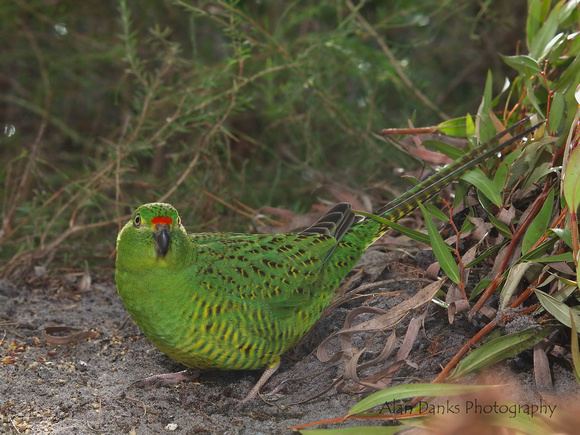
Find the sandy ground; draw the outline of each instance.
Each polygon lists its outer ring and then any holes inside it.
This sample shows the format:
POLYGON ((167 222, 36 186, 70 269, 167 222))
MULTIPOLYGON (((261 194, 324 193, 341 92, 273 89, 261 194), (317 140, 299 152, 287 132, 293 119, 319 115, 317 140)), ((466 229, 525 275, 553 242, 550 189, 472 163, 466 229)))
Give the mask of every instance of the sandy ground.
MULTIPOLYGON (((69 285, 39 284, 18 287, 4 281, 0 283, 0 433, 110 434, 211 433, 245 434, 268 433, 290 433, 293 425, 342 415, 362 396, 339 391, 331 386, 344 368, 339 364, 321 363, 312 352, 322 339, 342 326, 346 314, 356 303, 338 308, 320 322, 298 348, 285 357, 281 368, 264 389, 264 400, 257 400, 240 408, 236 406, 258 379, 260 372, 228 372, 204 371, 194 380, 176 385, 140 387, 134 383, 150 375, 177 371, 183 369, 155 349, 128 318, 112 284, 104 280, 79 291, 78 282, 69 285), (59 338, 46 339, 45 329, 55 324, 81 330, 78 340, 64 340, 66 344, 53 344, 59 338)), ((431 306, 410 358, 413 363, 402 368, 393 382, 428 381, 476 329, 460 319, 450 328, 445 311, 431 306)), ((387 307, 411 296, 420 286, 400 281, 382 289, 393 292, 391 298, 383 298, 387 307)), ((556 392, 563 393, 575 392, 576 384, 569 370, 557 364, 553 370, 556 392)), ((521 385, 533 385, 530 352, 506 364, 518 372, 521 385)), ((398 272, 385 270, 380 274, 374 273, 373 279, 396 278, 398 272)), ((397 326, 399 341, 405 333, 406 321, 397 326)), ((375 336, 372 340, 384 340, 385 334, 375 336)), ((58 335, 58 331, 48 329, 52 336, 58 335)))

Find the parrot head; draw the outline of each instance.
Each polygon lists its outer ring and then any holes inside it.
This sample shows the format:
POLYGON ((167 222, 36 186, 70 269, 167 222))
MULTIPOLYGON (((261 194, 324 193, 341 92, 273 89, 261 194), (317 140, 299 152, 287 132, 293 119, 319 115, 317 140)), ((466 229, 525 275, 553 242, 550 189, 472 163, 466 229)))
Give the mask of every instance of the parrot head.
POLYGON ((177 211, 172 205, 164 203, 151 203, 142 205, 135 210, 129 222, 122 228, 117 238, 117 262, 129 262, 136 266, 162 266, 174 263, 182 257, 186 249, 187 235, 177 211))

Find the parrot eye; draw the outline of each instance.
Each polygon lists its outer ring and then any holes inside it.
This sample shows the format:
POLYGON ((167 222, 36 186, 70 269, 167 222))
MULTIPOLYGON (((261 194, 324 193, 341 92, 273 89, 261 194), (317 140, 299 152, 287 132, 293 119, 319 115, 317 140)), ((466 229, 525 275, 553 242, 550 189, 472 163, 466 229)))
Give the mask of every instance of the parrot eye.
POLYGON ((139 227, 141 224, 141 218, 139 214, 137 214, 134 218, 133 223, 135 227, 139 227))

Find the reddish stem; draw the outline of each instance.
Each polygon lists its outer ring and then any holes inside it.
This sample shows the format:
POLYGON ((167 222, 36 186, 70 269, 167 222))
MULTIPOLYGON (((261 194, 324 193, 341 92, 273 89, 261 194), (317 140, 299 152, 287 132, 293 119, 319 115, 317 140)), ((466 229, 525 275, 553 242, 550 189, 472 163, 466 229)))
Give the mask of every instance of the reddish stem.
MULTIPOLYGON (((460 349, 446 365, 439 374, 432 382, 435 383, 441 382, 446 379, 452 369, 458 364, 461 359, 477 342, 488 334, 494 329, 498 322, 496 318, 487 324, 463 346, 460 349)), ((543 280, 545 275, 543 273, 510 304, 511 309, 517 308, 527 300, 533 293, 534 288, 543 280)), ((550 226, 551 227, 557 227, 561 225, 566 215, 566 210, 563 210, 558 217, 554 219, 550 226)), ((537 246, 545 240, 548 236, 544 235, 534 244, 533 248, 537 246)), ((529 307, 524 310, 526 312, 534 311, 536 306, 529 307)), ((502 320, 506 320, 505 316, 502 320)), ((524 314, 522 312, 518 314, 524 314)))
POLYGON ((520 240, 531 223, 540 210, 544 203, 551 187, 552 183, 545 183, 544 188, 539 197, 535 200, 529 213, 525 220, 521 223, 517 230, 514 234, 510 243, 507 248, 507 251, 501 263, 498 271, 495 277, 482 294, 469 313, 470 318, 474 316, 491 296, 499 286, 503 279, 503 275, 508 266, 511 259, 520 240))

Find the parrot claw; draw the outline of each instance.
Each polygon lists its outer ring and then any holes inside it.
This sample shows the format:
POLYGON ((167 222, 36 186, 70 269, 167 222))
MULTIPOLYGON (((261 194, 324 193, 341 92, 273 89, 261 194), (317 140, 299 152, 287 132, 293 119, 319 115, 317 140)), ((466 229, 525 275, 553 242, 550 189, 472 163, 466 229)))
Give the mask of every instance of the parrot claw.
POLYGON ((154 386, 164 386, 171 385, 183 382, 191 381, 197 378, 198 372, 192 371, 186 369, 178 372, 161 374, 150 376, 146 378, 139 380, 130 385, 140 388, 154 386))
POLYGON ((259 394, 261 389, 267 382, 270 378, 278 369, 280 365, 280 361, 271 366, 266 369, 261 376, 257 382, 247 395, 239 404, 240 406, 245 404, 255 399, 259 394))

